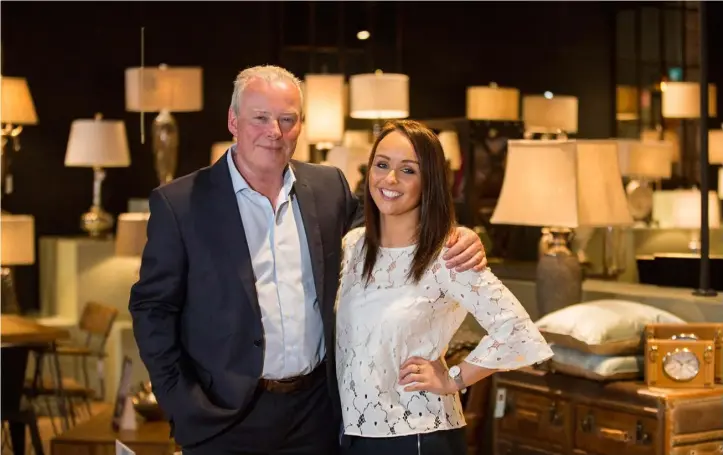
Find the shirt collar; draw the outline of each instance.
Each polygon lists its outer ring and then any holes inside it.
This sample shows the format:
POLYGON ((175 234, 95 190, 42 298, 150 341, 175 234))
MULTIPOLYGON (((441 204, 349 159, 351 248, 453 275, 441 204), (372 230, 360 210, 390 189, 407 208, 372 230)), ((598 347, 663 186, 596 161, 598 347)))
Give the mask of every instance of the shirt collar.
MULTIPOLYGON (((245 190, 255 191, 248 183, 238 170, 234 162, 233 157, 236 152, 236 144, 233 144, 229 149, 227 155, 227 161, 234 191, 235 194, 245 190)), ((288 196, 291 192, 296 179, 294 172, 290 165, 287 166, 284 172, 282 191, 284 195, 288 196)))

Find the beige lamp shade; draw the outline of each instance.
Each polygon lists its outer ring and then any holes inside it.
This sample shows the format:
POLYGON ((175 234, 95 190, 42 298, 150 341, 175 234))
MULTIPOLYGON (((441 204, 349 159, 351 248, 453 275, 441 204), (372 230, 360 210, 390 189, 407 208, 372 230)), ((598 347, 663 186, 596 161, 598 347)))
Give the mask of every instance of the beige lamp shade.
POLYGON ((359 168, 362 164, 367 164, 370 152, 370 148, 360 147, 350 147, 338 146, 333 148, 327 153, 326 164, 334 166, 340 169, 344 175, 348 183, 353 190, 362 177, 359 168))
POLYGON ((147 240, 147 225, 150 217, 150 213, 134 212, 136 213, 123 213, 118 216, 115 244, 115 254, 118 256, 130 256, 132 257, 141 256, 147 240))
POLYGON ((30 265, 35 262, 35 240, 34 217, 29 215, 15 215, 4 212, 0 214, 1 244, 1 252, 0 265, 5 266, 30 265))
POLYGON ((455 131, 441 131, 438 136, 442 146, 446 160, 449 161, 451 170, 456 171, 460 169, 462 164, 461 150, 458 135, 455 131))
POLYGON ((25 78, 1 76, 0 97, 1 102, 0 121, 4 123, 18 125, 33 125, 38 123, 38 119, 36 113, 33 101, 27 82, 25 78))
POLYGON ((401 74, 372 73, 374 74, 358 74, 350 77, 350 114, 351 118, 370 119, 386 119, 405 118, 409 116, 409 76, 401 74))
POLYGON ((616 88, 616 118, 620 121, 626 121, 635 120, 639 118, 638 105, 639 93, 637 87, 633 86, 619 85, 616 88))
POLYGON ((593 227, 630 225, 633 221, 621 181, 616 140, 610 140, 510 140, 508 144, 507 162, 502 189, 491 222, 497 224, 555 227, 562 228, 593 227))
POLYGON ((709 163, 714 164, 723 164, 723 129, 719 129, 715 130, 709 130, 708 146, 709 150, 709 163))
POLYGON ((159 112, 164 109, 173 112, 187 112, 200 111, 203 107, 202 68, 198 67, 170 67, 162 65, 157 67, 127 68, 125 74, 125 84, 126 110, 134 112, 159 112))
POLYGON ((72 124, 65 157, 65 166, 70 167, 126 167, 130 165, 130 157, 125 126, 124 122, 116 120, 106 120, 98 118, 74 120, 72 124))
POLYGON ((475 86, 467 88, 466 97, 466 113, 467 119, 474 120, 505 121, 519 121, 519 102, 520 94, 518 89, 514 88, 499 87, 492 83, 490 86, 475 86))
POLYGON ((211 159, 210 164, 212 165, 225 154, 225 152, 236 142, 232 141, 228 141, 226 142, 218 142, 213 144, 211 150, 211 159))
POLYGON ((300 134, 297 140, 295 151, 292 158, 298 161, 309 162, 311 158, 310 144, 307 138, 305 125, 302 125, 302 129, 300 134))
MULTIPOLYGON (((701 227, 701 194, 699 190, 681 190, 673 192, 672 211, 673 227, 680 228, 697 229, 701 227)), ((719 201, 715 192, 710 190, 709 195, 708 216, 709 214, 709 227, 714 228, 719 227, 720 223, 719 201)))
MULTIPOLYGON (((696 82, 666 82, 661 86, 662 96, 662 115, 666 118, 682 118, 687 119, 700 118, 700 84, 696 82)), ((708 111, 711 118, 717 116, 716 86, 713 84, 709 84, 709 107, 708 111)))
MULTIPOLYGON (((672 148, 672 162, 680 162, 680 143, 678 133, 672 129, 668 129, 663 131, 662 140, 668 143, 672 148)), ((643 129, 640 135, 640 139, 644 142, 656 142, 662 139, 659 131, 654 129, 643 129)))
POLYGON ((667 141, 649 141, 619 140, 618 154, 621 175, 628 177, 632 177, 656 179, 661 179, 670 178, 672 174, 672 170, 673 146, 667 141))
POLYGON ((370 153, 373 143, 371 131, 367 130, 346 130, 344 133, 342 143, 344 147, 351 148, 360 148, 365 149, 370 153))
POLYGON ((305 114, 306 138, 311 144, 326 143, 339 143, 342 139, 344 128, 344 76, 333 74, 307 74, 305 78, 305 114))
POLYGON ((560 96, 556 95, 549 98, 542 95, 528 95, 523 97, 523 105, 522 109, 523 117, 523 121, 527 130, 533 131, 554 132, 560 130, 566 133, 576 133, 578 128, 578 98, 571 96, 560 96))

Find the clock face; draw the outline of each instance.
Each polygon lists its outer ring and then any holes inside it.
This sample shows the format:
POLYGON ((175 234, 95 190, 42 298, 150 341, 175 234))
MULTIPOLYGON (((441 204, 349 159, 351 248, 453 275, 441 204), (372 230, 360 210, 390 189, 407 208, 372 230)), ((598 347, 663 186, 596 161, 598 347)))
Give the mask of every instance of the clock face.
POLYGON ((700 363, 698 357, 692 352, 686 349, 676 350, 667 354, 663 360, 663 369, 666 375, 672 379, 681 382, 690 381, 698 375, 700 367, 700 363))

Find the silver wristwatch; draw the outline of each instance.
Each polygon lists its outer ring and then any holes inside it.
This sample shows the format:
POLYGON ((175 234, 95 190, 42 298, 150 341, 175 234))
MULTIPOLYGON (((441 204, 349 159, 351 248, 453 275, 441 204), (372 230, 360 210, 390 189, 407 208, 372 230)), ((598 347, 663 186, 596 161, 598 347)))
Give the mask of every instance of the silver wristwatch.
POLYGON ((464 382, 461 374, 461 370, 459 366, 455 365, 449 369, 448 374, 454 381, 457 386, 459 391, 462 392, 467 388, 464 382))

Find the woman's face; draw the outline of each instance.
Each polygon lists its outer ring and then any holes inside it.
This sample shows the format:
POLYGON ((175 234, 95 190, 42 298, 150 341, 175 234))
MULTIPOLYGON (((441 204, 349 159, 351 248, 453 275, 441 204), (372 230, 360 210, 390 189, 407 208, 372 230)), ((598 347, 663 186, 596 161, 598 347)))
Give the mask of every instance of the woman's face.
POLYGON ((422 183, 419 160, 411 142, 406 136, 399 132, 394 131, 386 135, 379 143, 369 173, 369 190, 373 200, 382 215, 393 216, 399 216, 418 209, 420 204, 422 183))

